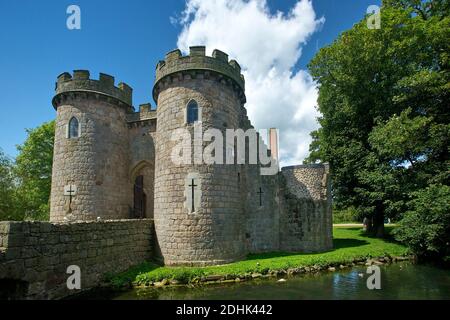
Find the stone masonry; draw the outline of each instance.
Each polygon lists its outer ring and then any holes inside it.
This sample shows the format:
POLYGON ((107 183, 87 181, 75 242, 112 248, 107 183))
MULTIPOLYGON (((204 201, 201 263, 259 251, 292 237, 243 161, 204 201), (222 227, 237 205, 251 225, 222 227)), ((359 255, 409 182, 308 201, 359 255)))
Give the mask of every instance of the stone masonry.
POLYGON ((42 222, 0 222, 0 299, 26 298, 31 299, 55 299, 79 293, 80 290, 69 290, 66 284, 69 274, 65 273, 70 265, 80 266, 81 276, 81 289, 86 290, 97 287, 108 273, 114 274, 150 259, 152 255, 152 245, 153 223, 151 219, 141 220, 119 220, 103 222, 56 223, 42 222), (13 280, 14 287, 8 286, 8 280, 13 280))
POLYGON ((329 165, 315 164, 310 165, 301 165, 286 167, 282 169, 283 186, 284 190, 283 205, 284 209, 280 218, 280 222, 284 227, 286 231, 280 234, 280 247, 284 248, 289 251, 297 251, 310 252, 321 251, 327 248, 332 248, 332 236, 331 195, 331 186, 329 169, 329 165))
MULTIPOLYGON (((303 165, 284 168, 274 175, 260 175, 261 164, 205 164, 194 150, 208 148, 209 142, 194 143, 190 156, 194 160, 189 164, 175 163, 170 156, 178 142, 173 139, 181 128, 192 135, 200 133, 201 137, 209 129, 215 129, 225 135, 226 129, 253 129, 245 108, 245 82, 239 64, 222 51, 214 50, 211 57, 205 54, 205 46, 190 47, 190 54, 184 57, 178 49, 170 52, 156 65, 156 77, 152 93, 157 108, 143 103, 136 112, 132 104, 132 89, 125 83, 115 84, 114 77, 104 74, 93 80, 87 70, 76 70, 72 74, 64 72, 57 78, 55 95, 52 102, 56 112, 56 124, 50 209, 50 223, 0 223, 0 282, 6 279, 21 281, 27 285, 26 296, 34 298, 62 297, 69 294, 63 284, 67 264, 77 264, 89 273, 83 280, 86 288, 93 287, 106 272, 117 272, 150 258, 168 265, 206 265, 223 264, 242 259, 249 253, 281 251, 304 252, 323 251, 332 249, 331 199, 329 169, 326 164, 303 165), (191 122, 192 111, 196 118, 191 122)), ((222 152, 226 154, 228 146, 224 143, 222 152)), ((244 146, 248 153, 250 140, 244 146)))

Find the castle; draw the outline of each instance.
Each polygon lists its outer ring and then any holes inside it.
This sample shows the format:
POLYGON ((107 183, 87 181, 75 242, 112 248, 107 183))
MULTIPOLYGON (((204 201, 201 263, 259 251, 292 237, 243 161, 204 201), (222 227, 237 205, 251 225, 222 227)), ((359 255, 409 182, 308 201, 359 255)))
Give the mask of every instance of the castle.
POLYGON ((234 60, 228 60, 228 55, 216 49, 208 57, 203 46, 190 47, 190 54, 184 57, 178 49, 170 52, 157 64, 153 95, 157 107, 153 110, 149 104, 143 104, 136 113, 132 105, 132 88, 123 82, 116 87, 112 76, 101 73, 98 80, 91 79, 88 71, 76 70, 72 75, 66 72, 58 76, 53 104, 57 112, 51 197, 51 222, 62 222, 141 218, 154 219, 157 257, 167 265, 201 265, 222 264, 242 259, 249 253, 275 251, 323 251, 332 248, 332 228, 329 172, 327 165, 302 165, 282 168, 281 172, 274 175, 260 175, 261 164, 208 164, 198 163, 178 164, 171 162, 171 153, 176 143, 172 137, 175 129, 183 128, 194 134, 195 125, 201 123, 203 130, 214 128, 224 131, 229 128, 252 129, 244 105, 246 101, 244 80, 239 64, 234 60))
MULTIPOLYGON (((301 252, 321 252, 332 248, 331 200, 329 170, 326 164, 302 165, 286 167, 269 174, 261 174, 267 167, 263 161, 251 162, 253 142, 244 140, 245 160, 222 164, 198 159, 196 148, 207 150, 210 144, 204 137, 210 132, 221 133, 233 129, 249 132, 252 126, 246 114, 244 80, 238 63, 219 50, 214 50, 211 57, 205 55, 205 47, 191 47, 189 56, 182 56, 179 50, 170 51, 157 65, 153 96, 158 108, 142 105, 136 113, 132 105, 132 89, 124 83, 115 84, 112 76, 101 73, 98 80, 91 79, 88 71, 76 70, 73 74, 63 73, 58 77, 52 106, 57 110, 51 195, 50 221, 0 221, 0 298, 57 299, 78 293, 67 286, 68 274, 77 268, 81 274, 81 290, 88 290, 99 285, 106 274, 116 274, 149 260, 157 260, 167 265, 215 265, 243 259, 249 253, 282 251, 301 252), (193 142, 193 150, 182 145, 182 154, 194 155, 194 162, 178 162, 173 160, 173 152, 179 145, 177 136, 180 129, 188 133, 188 143, 193 142), (204 139, 195 139, 198 134, 204 139)), ((273 160, 278 153, 276 131, 270 130, 268 153, 261 138, 257 137, 258 157, 268 156, 273 160)), ((235 149, 226 144, 214 149, 214 156, 220 158, 221 151, 235 160, 244 160, 235 149)))

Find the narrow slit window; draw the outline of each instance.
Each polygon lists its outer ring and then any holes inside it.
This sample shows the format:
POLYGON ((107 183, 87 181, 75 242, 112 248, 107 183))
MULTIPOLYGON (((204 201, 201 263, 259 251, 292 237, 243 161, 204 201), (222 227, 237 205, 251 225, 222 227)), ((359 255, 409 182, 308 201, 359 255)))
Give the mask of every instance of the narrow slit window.
POLYGON ((75 138, 79 137, 80 132, 79 127, 79 122, 77 118, 76 117, 72 117, 69 122, 68 134, 68 138, 75 138))
POLYGON ((187 123, 190 124, 194 123, 194 122, 198 121, 198 106, 197 102, 192 100, 192 101, 189 102, 187 108, 187 123))

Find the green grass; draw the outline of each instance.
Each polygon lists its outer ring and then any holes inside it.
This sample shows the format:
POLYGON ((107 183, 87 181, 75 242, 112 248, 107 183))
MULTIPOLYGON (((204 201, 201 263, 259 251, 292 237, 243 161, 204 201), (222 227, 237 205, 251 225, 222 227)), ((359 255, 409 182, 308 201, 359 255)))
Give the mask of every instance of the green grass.
MULTIPOLYGON (((144 263, 118 275, 109 277, 109 282, 115 287, 121 287, 128 284, 141 285, 166 279, 173 279, 184 283, 188 283, 209 275, 223 275, 230 279, 250 273, 258 273, 265 274, 272 270, 286 270, 290 268, 296 268, 316 265, 323 266, 336 265, 350 263, 356 259, 360 259, 388 255, 393 257, 408 254, 406 247, 389 239, 381 239, 368 237, 364 235, 359 227, 333 227, 334 249, 330 251, 321 253, 295 253, 279 252, 249 255, 246 260, 220 266, 200 267, 163 267, 150 262, 144 263)), ((392 227, 387 227, 386 230, 388 234, 392 227)))

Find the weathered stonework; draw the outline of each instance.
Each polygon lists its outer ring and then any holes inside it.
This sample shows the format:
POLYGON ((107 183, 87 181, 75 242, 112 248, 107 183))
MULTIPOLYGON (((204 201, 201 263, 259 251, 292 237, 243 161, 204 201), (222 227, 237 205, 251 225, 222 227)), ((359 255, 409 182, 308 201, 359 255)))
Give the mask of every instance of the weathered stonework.
POLYGON ((69 296, 98 286, 106 274, 110 273, 114 274, 123 271, 132 266, 150 259, 152 255, 153 221, 145 218, 144 220, 120 220, 99 222, 95 221, 75 223, 23 222, 0 222, 0 293, 10 298, 45 299, 53 299, 69 296), (81 290, 68 290, 66 282, 70 274, 66 274, 67 268, 72 265, 80 266, 81 276, 81 290), (7 279, 20 280, 17 285, 22 286, 18 293, 16 288, 5 288, 7 279), (15 298, 13 294, 20 294, 15 298), (9 289, 13 292, 4 292, 9 289))
POLYGON ((332 249, 332 226, 331 203, 331 184, 328 164, 313 164, 311 165, 301 165, 282 168, 282 181, 283 195, 280 222, 285 232, 280 233, 280 247, 287 251, 299 251, 308 252, 323 251, 332 249))
POLYGON ((128 206, 131 200, 129 193, 124 193, 117 185, 128 189, 133 188, 129 179, 129 159, 128 130, 125 110, 108 101, 94 101, 83 93, 73 92, 59 98, 55 129, 54 157, 53 162, 51 199, 51 221, 64 221, 64 217, 69 221, 87 221, 94 220, 98 217, 105 219, 122 219, 128 217, 128 206), (68 122, 74 115, 80 123, 80 136, 77 138, 67 139, 66 134, 68 122), (65 186, 70 184, 77 185, 77 195, 71 200, 61 192, 65 186))
POLYGON ((114 77, 101 73, 98 80, 89 79, 90 73, 86 70, 75 70, 73 76, 69 73, 65 72, 58 76, 56 87, 56 94, 54 100, 54 105, 57 101, 60 94, 71 92, 78 92, 95 93, 103 95, 103 96, 113 98, 127 106, 132 106, 132 89, 126 84, 122 82, 118 84, 118 88, 114 86, 114 77))
POLYGON ((235 87, 239 92, 239 96, 242 102, 245 103, 245 82, 239 64, 234 60, 228 61, 228 55, 220 50, 214 50, 211 57, 205 55, 205 47, 201 46, 190 47, 190 55, 186 56, 182 56, 179 49, 174 50, 166 54, 165 60, 158 62, 156 69, 156 79, 153 94, 154 100, 157 101, 158 97, 159 85, 163 85, 164 81, 172 81, 166 78, 174 75, 186 73, 193 77, 197 74, 203 74, 207 75, 215 74, 219 76, 220 80, 222 79, 235 87))
MULTIPOLYGON (((225 134, 226 129, 253 129, 245 108, 245 83, 238 63, 219 50, 214 51, 212 57, 205 56, 205 47, 192 47, 188 56, 182 56, 179 50, 170 51, 157 65, 153 96, 158 108, 143 104, 136 113, 132 105, 132 88, 122 83, 115 87, 113 77, 101 73, 98 80, 90 79, 89 72, 80 70, 58 76, 53 104, 57 112, 51 196, 50 223, 0 223, 0 279, 10 278, 24 281, 30 285, 28 297, 60 297, 68 294, 61 284, 68 263, 81 264, 89 273, 84 286, 94 286, 104 272, 118 272, 145 259, 155 259, 167 265, 205 265, 222 264, 242 259, 249 253, 277 251, 324 251, 332 248, 331 199, 328 165, 306 165, 283 168, 281 172, 268 176, 260 175, 260 164, 214 164, 196 163, 198 154, 193 153, 196 147, 206 148, 210 142, 191 148, 193 164, 177 164, 170 159, 173 148, 180 142, 172 139, 177 129, 186 128, 192 136, 196 129, 202 134, 211 127, 225 134), (187 105, 193 101, 198 105, 198 120, 192 124, 187 121, 187 105), (105 222, 100 221, 141 217, 137 220, 105 222), (153 218, 154 223, 141 218, 153 218)), ((250 146, 246 143, 247 155, 250 146)))
POLYGON ((239 114, 241 107, 240 91, 228 83, 219 72, 229 67, 228 61, 197 55, 198 48, 194 48, 194 57, 173 57, 177 52, 168 53, 166 64, 159 62, 154 92, 158 105, 157 112, 158 120, 157 133, 155 191, 155 225, 159 244, 162 252, 164 263, 196 265, 221 264, 240 259, 245 256, 245 231, 237 180, 237 165, 196 165, 176 165, 170 159, 172 149, 180 141, 171 141, 174 130, 185 127, 194 135, 194 126, 185 122, 186 107, 190 100, 196 100, 201 111, 201 120, 197 125, 202 127, 203 132, 209 128, 217 128, 225 134, 224 122, 233 129, 239 127, 239 114), (197 172, 201 180, 201 206, 194 214, 189 214, 188 208, 184 205, 186 197, 184 193, 186 182, 185 177, 192 172, 197 172), (212 72, 216 65, 218 72, 212 72), (190 67, 195 68, 195 74, 190 67))
MULTIPOLYGON (((51 206, 51 221, 86 221, 98 219, 121 219, 136 216, 136 207, 154 220, 159 254, 158 259, 169 265, 201 265, 220 264, 241 259, 248 253, 283 250, 321 251, 331 247, 331 212, 328 176, 323 165, 302 166, 283 169, 283 173, 265 177, 260 174, 260 164, 207 164, 195 162, 194 145, 192 149, 192 165, 178 165, 171 160, 172 149, 180 142, 172 139, 177 129, 185 128, 193 135, 196 127, 201 135, 209 128, 219 129, 225 138, 226 129, 253 129, 245 110, 245 83, 238 63, 219 50, 214 50, 211 57, 205 55, 205 47, 190 47, 190 55, 182 56, 179 50, 170 51, 157 65, 153 96, 158 106, 155 111, 149 104, 140 105, 138 112, 133 112, 131 90, 125 83, 115 87, 113 77, 101 73, 98 81, 90 79, 88 71, 75 71, 73 76, 65 72, 58 77, 54 105, 57 110, 57 119, 51 206), (69 121, 74 115, 80 122, 80 138, 70 139, 65 135, 69 121), (194 100, 199 108, 199 120, 194 124, 187 124, 187 105, 194 100), (194 201, 188 185, 191 176, 195 176, 198 185, 194 201), (77 187, 77 195, 72 198, 63 193, 63 188, 71 185, 77 187), (145 198, 136 200, 133 190, 138 182, 145 198), (196 203, 193 213, 192 201, 196 203)), ((202 150, 209 144, 203 141, 202 150)))

